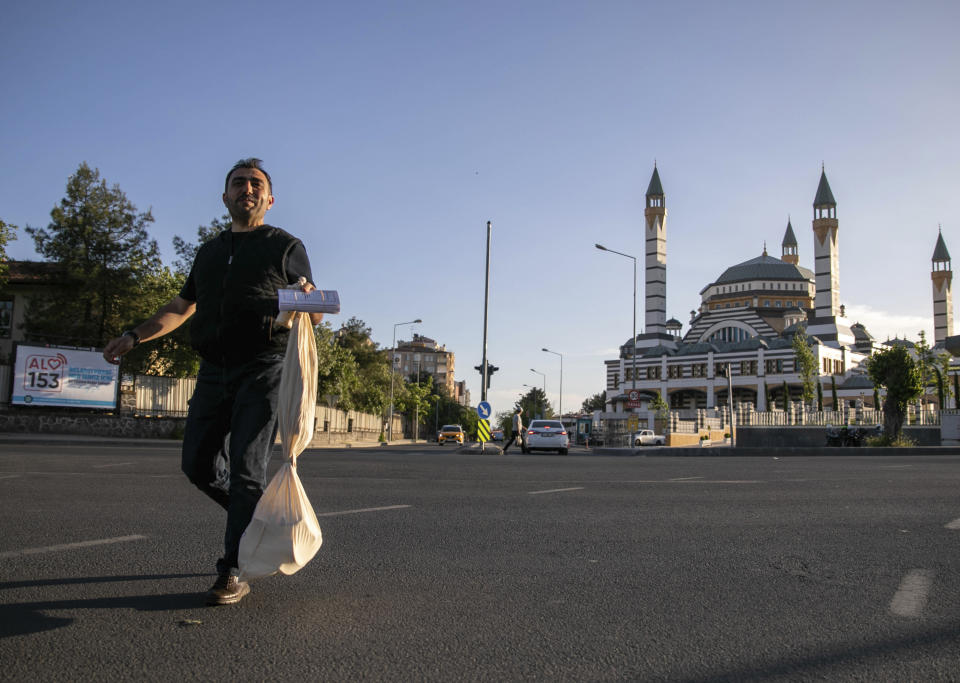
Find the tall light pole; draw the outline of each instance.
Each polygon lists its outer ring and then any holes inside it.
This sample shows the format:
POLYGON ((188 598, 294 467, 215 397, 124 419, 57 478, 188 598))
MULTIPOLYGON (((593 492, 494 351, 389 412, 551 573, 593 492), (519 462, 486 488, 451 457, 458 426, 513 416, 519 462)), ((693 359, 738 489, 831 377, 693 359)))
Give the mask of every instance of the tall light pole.
POLYGON ((543 378, 543 393, 545 405, 544 404, 543 412, 540 418, 545 418, 546 414, 546 400, 547 402, 546 393, 546 374, 538 371, 532 368, 531 367, 531 372, 541 375, 543 378))
POLYGON ((415 399, 415 410, 414 433, 414 442, 417 441, 419 434, 419 400, 420 402, 419 390, 420 360, 415 360, 417 370, 416 371, 416 377, 417 393, 415 399))
POLYGON ((563 355, 560 353, 546 348, 542 348, 542 351, 557 355, 560 357, 560 378, 559 401, 559 415, 562 421, 562 390, 563 368, 563 355))
POLYGON ((403 325, 423 323, 421 319, 417 319, 411 321, 403 322, 394 324, 393 335, 393 344, 391 350, 391 374, 390 403, 388 418, 388 441, 392 439, 393 409, 394 411, 394 384, 396 335, 397 327, 403 325))
POLYGON ((600 244, 594 244, 597 249, 620 255, 633 260, 633 335, 631 340, 632 370, 632 389, 636 390, 636 310, 637 306, 636 302, 637 294, 637 260, 634 256, 610 249, 600 244))

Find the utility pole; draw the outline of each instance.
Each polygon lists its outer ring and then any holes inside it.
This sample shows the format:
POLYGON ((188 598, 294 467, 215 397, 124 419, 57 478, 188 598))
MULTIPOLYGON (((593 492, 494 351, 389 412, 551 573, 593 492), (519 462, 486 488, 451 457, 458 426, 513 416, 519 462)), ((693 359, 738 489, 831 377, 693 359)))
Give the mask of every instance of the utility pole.
MULTIPOLYGON (((488 360, 487 356, 488 346, 487 342, 488 320, 489 285, 490 265, 490 255, 491 235, 492 225, 491 221, 487 221, 486 226, 486 242, 485 275, 484 306, 483 327, 482 374, 481 399, 484 403, 487 399, 488 371, 488 360)), ((485 442, 481 440, 481 454, 485 454, 485 442)))

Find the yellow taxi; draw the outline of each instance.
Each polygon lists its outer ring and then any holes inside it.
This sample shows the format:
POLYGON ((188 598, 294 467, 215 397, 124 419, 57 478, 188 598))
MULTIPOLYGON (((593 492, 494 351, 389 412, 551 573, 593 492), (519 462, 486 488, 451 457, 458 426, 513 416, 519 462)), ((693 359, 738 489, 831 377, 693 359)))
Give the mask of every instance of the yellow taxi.
POLYGON ((438 444, 442 446, 446 443, 457 443, 462 445, 464 443, 465 435, 461 426, 457 424, 453 424, 449 425, 444 425, 438 435, 438 444))

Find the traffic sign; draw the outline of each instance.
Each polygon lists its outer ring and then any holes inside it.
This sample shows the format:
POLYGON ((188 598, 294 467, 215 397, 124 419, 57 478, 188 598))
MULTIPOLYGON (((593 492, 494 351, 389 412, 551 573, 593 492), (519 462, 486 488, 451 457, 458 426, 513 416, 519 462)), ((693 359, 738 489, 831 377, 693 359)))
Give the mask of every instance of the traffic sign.
POLYGON ((640 396, 640 391, 633 389, 628 392, 627 397, 628 395, 627 407, 632 408, 637 408, 641 407, 640 396))
POLYGON ((480 419, 478 422, 477 432, 478 438, 482 443, 489 442, 491 439, 489 421, 485 419, 480 419))
POLYGON ((483 420, 487 420, 491 416, 492 410, 490 404, 486 401, 481 401, 478 405, 476 410, 479 418, 483 420))

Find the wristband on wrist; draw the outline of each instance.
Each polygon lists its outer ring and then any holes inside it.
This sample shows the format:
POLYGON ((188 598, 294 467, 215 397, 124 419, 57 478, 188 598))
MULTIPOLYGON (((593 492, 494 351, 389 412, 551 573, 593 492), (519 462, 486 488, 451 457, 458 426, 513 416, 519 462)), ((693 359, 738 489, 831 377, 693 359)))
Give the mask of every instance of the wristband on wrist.
POLYGON ((122 333, 121 337, 122 336, 128 336, 132 338, 133 342, 133 346, 135 347, 139 345, 141 341, 140 337, 135 331, 131 330, 127 330, 122 333))

